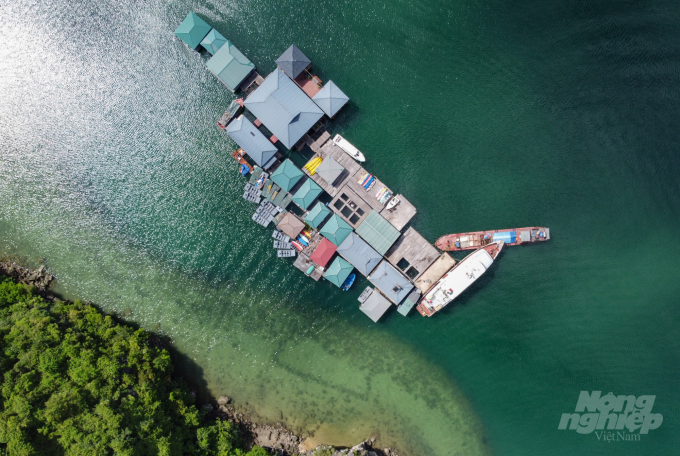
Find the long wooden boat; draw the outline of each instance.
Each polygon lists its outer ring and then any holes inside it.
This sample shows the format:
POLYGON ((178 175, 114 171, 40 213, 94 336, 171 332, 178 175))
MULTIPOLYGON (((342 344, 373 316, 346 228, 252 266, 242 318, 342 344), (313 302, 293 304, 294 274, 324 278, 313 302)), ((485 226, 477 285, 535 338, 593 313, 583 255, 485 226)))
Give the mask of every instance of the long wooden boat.
POLYGON ((465 233, 449 234, 441 237, 435 242, 435 246, 441 250, 446 251, 455 251, 476 249, 492 243, 502 241, 507 245, 519 245, 545 241, 550 239, 550 232, 549 228, 543 227, 526 227, 513 229, 486 231, 478 231, 465 233))
POLYGON ((480 248, 463 259, 450 270, 436 283, 432 286, 419 302, 417 309, 421 315, 429 317, 440 310, 456 298, 481 276, 486 272, 501 251, 504 245, 503 240, 480 248))

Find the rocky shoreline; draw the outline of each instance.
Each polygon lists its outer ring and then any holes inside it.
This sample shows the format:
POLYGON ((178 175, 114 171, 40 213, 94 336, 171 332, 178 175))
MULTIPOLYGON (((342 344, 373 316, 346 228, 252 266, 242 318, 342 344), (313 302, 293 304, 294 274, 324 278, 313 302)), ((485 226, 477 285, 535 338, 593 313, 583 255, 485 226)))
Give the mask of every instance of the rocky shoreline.
MULTIPOLYGON (((327 445, 321 445, 311 450, 305 450, 303 446, 304 438, 293 433, 280 423, 273 425, 264 425, 256 423, 248 416, 237 411, 230 398, 222 396, 211 404, 205 404, 204 408, 217 417, 234 422, 239 428, 248 446, 258 445, 267 449, 279 456, 398 456, 397 452, 391 448, 379 449, 373 448, 375 436, 350 448, 340 448, 327 445)), ((55 278, 43 265, 34 270, 21 266, 13 261, 0 262, 0 276, 4 275, 10 277, 17 282, 34 287, 38 293, 48 300, 55 302, 58 298, 48 291, 55 278)))

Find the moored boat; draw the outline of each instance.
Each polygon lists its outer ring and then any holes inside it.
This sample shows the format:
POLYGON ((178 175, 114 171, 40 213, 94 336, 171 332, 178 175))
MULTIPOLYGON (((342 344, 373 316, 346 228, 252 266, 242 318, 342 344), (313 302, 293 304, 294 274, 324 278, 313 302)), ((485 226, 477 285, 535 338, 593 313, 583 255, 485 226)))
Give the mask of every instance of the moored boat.
POLYGON ((347 278, 343 284, 341 288, 344 291, 348 291, 354 283, 356 276, 353 272, 347 278))
POLYGON ((437 282, 432 286, 419 302, 417 309, 421 315, 430 317, 456 298, 481 276, 486 272, 501 251, 504 245, 503 240, 480 248, 463 259, 450 270, 437 282))
POLYGON ((217 124, 220 128, 224 130, 227 126, 240 112, 243 108, 243 99, 239 97, 239 99, 232 101, 230 105, 217 122, 217 124))
POLYGON ((435 243, 436 247, 444 251, 455 251, 476 249, 492 243, 502 241, 507 245, 517 245, 533 243, 550 239, 550 232, 549 228, 543 227, 527 227, 513 229, 486 231, 478 231, 465 233, 451 234, 440 237, 435 243))
POLYGON ((337 134, 333 139, 334 144, 335 144, 339 147, 354 159, 359 162, 365 162, 365 156, 354 146, 342 137, 341 135, 337 134))

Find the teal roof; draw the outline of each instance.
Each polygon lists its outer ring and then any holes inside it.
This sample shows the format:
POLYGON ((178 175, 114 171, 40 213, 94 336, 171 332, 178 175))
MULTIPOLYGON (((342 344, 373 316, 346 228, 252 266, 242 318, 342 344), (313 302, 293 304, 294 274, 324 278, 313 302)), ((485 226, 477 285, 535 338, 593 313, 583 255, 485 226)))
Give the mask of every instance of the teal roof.
POLYGON ((285 191, 290 191, 303 176, 303 172, 298 168, 287 158, 270 177, 271 179, 285 191))
POLYGON ((330 240, 334 245, 339 246, 350 234, 353 231, 351 226, 336 214, 334 214, 323 227, 320 231, 320 234, 330 240))
POLYGON ((204 48, 213 56, 228 40, 213 28, 203 39, 200 44, 204 48))
POLYGON ((313 228, 318 228, 319 226, 326 218, 331 211, 323 204, 320 202, 318 202, 307 215, 304 220, 307 224, 313 228))
POLYGON ((336 258, 327 270, 324 277, 336 286, 341 287, 347 278, 353 270, 353 266, 345 260, 340 257, 336 257, 336 258))
POLYGON ((292 199, 297 205, 306 210, 322 192, 321 187, 315 183, 312 179, 307 179, 296 192, 292 199))
POLYGON ((247 59, 230 41, 226 41, 207 63, 208 69, 225 85, 234 93, 240 85, 250 74, 254 69, 254 64, 247 59))
POLYGON ((383 256, 399 237, 400 233, 397 229, 381 216, 377 211, 373 210, 359 226, 356 231, 364 240, 383 256))
POLYGON ((210 31, 213 28, 193 12, 190 12, 175 31, 175 35, 187 44, 191 48, 195 50, 210 31))

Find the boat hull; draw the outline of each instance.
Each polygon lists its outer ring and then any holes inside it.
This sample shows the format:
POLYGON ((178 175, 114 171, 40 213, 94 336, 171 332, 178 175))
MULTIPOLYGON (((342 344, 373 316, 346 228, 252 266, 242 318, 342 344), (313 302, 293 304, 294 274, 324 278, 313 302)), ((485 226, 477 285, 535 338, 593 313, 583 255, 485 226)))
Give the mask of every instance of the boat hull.
POLYGON ((522 245, 545 241, 550 239, 550 232, 549 228, 543 227, 527 227, 521 228, 487 231, 478 231, 465 233, 451 234, 440 237, 435 243, 436 247, 443 251, 456 251, 477 249, 493 242, 502 237, 505 245, 522 245))

